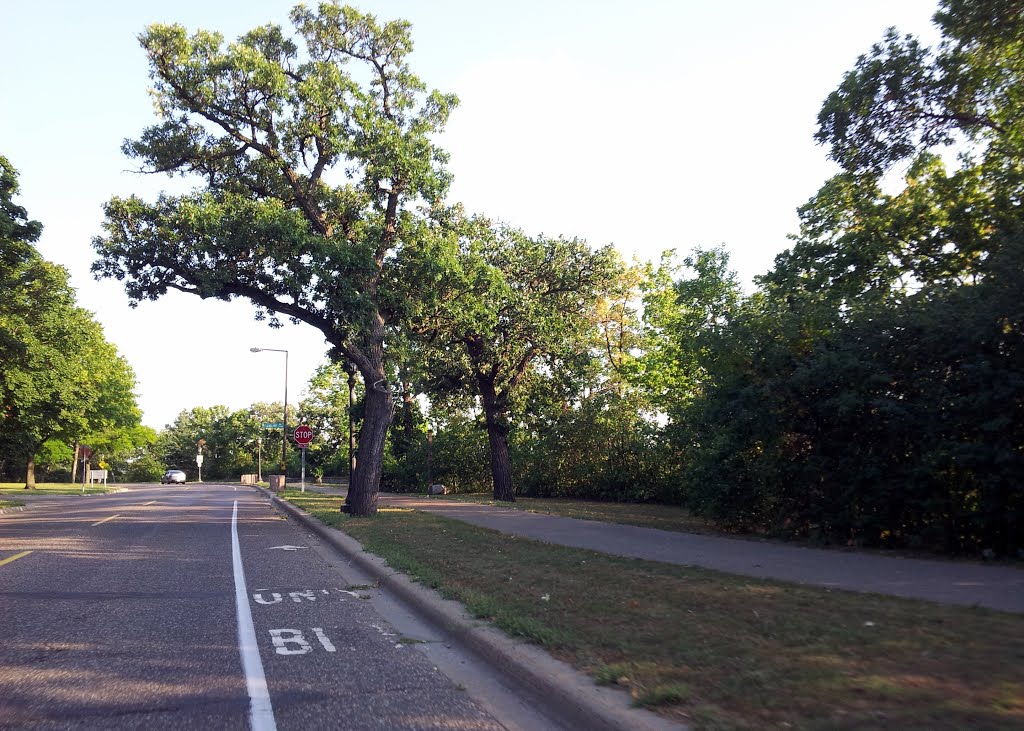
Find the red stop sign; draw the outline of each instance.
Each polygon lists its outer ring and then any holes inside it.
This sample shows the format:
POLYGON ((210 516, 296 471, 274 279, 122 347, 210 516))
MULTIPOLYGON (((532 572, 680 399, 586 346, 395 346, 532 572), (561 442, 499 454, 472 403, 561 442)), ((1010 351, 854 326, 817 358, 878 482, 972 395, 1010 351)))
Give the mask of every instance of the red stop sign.
POLYGON ((310 444, 313 438, 313 431, 308 425, 300 425, 295 428, 293 432, 293 441, 300 447, 305 448, 310 444))

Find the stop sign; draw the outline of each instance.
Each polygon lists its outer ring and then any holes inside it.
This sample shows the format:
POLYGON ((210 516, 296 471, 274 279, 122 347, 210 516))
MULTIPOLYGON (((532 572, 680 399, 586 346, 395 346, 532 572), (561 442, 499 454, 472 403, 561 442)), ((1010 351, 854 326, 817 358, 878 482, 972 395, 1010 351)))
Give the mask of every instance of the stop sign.
POLYGON ((293 432, 293 439, 298 446, 305 449, 311 442, 313 438, 313 431, 308 425, 298 425, 293 432))

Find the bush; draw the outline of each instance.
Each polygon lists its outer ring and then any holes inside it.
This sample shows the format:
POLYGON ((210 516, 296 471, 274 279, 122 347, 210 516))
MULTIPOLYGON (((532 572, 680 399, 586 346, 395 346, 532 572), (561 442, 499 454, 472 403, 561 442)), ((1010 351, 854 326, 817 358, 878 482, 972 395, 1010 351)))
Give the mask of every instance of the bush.
MULTIPOLYGON (((465 493, 491 491, 493 487, 490 466, 490 453, 486 433, 472 417, 457 415, 449 420, 433 437, 431 481, 444 484, 450 492, 465 493)), ((423 457, 425 466, 426 453, 423 457)))
POLYGON ((1018 295, 1024 288, 1022 266, 1010 266, 995 256, 986 277, 975 285, 924 291, 897 306, 867 308, 807 342, 788 338, 784 318, 765 331, 763 319, 740 323, 720 346, 720 363, 744 363, 744 368, 720 373, 717 382, 690 408, 687 438, 696 448, 686 473, 691 509, 730 527, 843 544, 917 548, 949 553, 1013 555, 1024 547, 1024 451, 1024 316, 1018 295), (743 357, 729 357, 729 348, 743 357))
POLYGON ((129 461, 112 464, 112 472, 122 477, 125 482, 156 482, 160 480, 165 470, 163 464, 153 455, 147 452, 129 461))
POLYGON ((682 499, 675 476, 679 465, 657 426, 647 421, 624 399, 612 395, 584 402, 577 408, 567 410, 538 433, 526 435, 520 432, 516 434, 513 455, 518 491, 525 495, 541 497, 561 497, 609 501, 679 503, 682 499))

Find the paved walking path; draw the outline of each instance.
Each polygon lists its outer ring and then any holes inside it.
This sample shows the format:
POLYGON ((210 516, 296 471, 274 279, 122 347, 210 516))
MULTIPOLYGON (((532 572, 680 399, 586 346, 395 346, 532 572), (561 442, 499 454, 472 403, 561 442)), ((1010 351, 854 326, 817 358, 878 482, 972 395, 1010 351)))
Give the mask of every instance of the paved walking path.
POLYGON ((655 561, 703 567, 746 576, 919 599, 950 604, 973 605, 1024 614, 1024 569, 971 563, 888 557, 871 554, 817 549, 757 541, 692 534, 554 516, 494 506, 384 493, 380 495, 381 503, 430 512, 503 532, 546 542, 655 561))

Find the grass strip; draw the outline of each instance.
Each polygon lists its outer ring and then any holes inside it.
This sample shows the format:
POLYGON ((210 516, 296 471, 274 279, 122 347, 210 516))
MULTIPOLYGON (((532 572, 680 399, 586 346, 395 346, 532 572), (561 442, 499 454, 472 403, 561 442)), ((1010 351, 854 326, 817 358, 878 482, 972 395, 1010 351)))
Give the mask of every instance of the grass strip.
POLYGON ((1024 727, 1024 616, 873 595, 798 586, 539 543, 425 513, 384 508, 374 518, 354 518, 337 512, 342 498, 287 492, 286 498, 329 525, 339 527, 393 567, 463 603, 476 616, 490 620, 511 635, 530 640, 589 673, 597 682, 627 687, 638 705, 650 706, 697 729, 878 729, 1019 729, 1024 727))
MULTIPOLYGON (((82 486, 69 483, 37 483, 36 488, 26 490, 23 483, 0 483, 0 494, 17 495, 60 495, 83 494, 82 486)), ((109 488, 103 487, 87 486, 84 494, 104 494, 110 492, 109 488)))
POLYGON ((24 506, 23 502, 11 500, 0 500, 0 509, 7 508, 24 506))
MULTIPOLYGON (((982 562, 982 557, 961 556, 953 557, 931 551, 915 550, 911 548, 873 548, 832 544, 811 540, 783 540, 761 533, 739 533, 727 530, 689 512, 685 507, 667 505, 604 502, 567 498, 541 498, 517 497, 514 503, 494 501, 490 493, 460 493, 446 496, 432 496, 433 499, 467 502, 521 510, 537 513, 695 534, 783 543, 790 545, 801 545, 828 550, 849 551, 896 557, 982 562)), ((1004 557, 1000 562, 1021 565, 1023 557, 1004 557)))
POLYGON ((573 518, 631 525, 664 530, 711 535, 722 535, 723 531, 717 528, 710 522, 694 515, 684 507, 650 504, 602 502, 562 498, 542 498, 516 497, 515 503, 495 502, 490 493, 461 493, 443 496, 432 496, 437 499, 484 504, 573 518))

